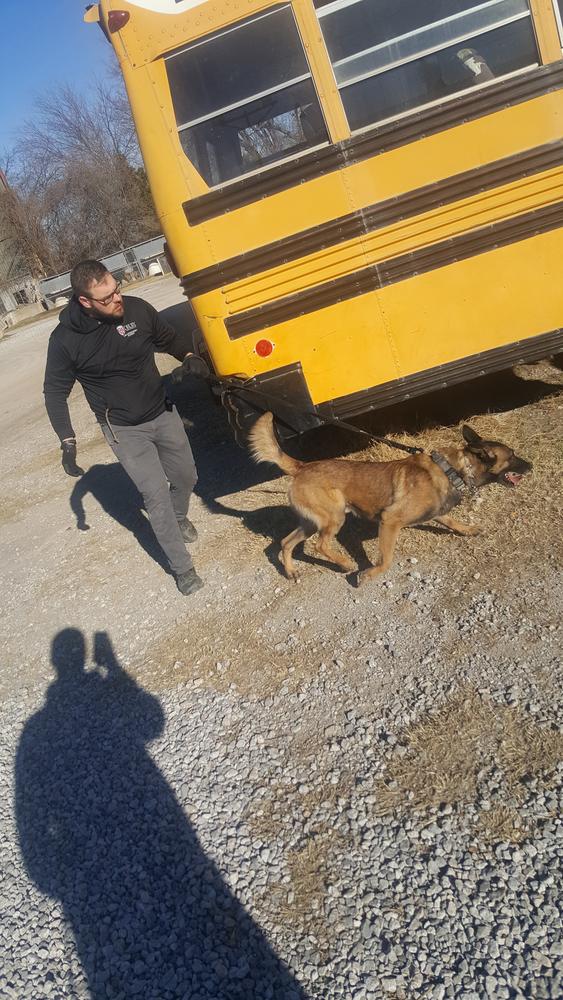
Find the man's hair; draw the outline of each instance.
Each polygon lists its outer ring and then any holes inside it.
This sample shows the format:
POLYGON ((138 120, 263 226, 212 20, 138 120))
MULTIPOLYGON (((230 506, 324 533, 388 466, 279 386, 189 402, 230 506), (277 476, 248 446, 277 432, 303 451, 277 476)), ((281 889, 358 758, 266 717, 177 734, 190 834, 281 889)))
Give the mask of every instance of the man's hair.
POLYGON ((92 283, 101 281, 108 272, 107 268, 99 261, 95 260, 84 260, 75 265, 70 274, 70 278, 71 286, 76 297, 83 296, 87 296, 92 283))

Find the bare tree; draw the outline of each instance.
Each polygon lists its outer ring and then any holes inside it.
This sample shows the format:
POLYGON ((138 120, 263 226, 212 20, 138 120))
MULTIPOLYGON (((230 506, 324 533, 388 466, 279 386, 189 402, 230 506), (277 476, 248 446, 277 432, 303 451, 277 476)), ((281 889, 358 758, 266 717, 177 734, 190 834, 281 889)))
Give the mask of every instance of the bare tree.
POLYGON ((55 261, 41 222, 40 209, 36 198, 32 196, 24 198, 18 196, 14 190, 10 188, 1 195, 1 204, 2 228, 13 247, 13 258, 21 262, 21 269, 36 278, 44 276, 53 268, 55 261))
POLYGON ((76 93, 66 84, 37 100, 33 116, 22 126, 6 170, 11 184, 9 202, 11 224, 33 274, 65 270, 82 257, 98 257, 156 234, 159 230, 138 149, 134 127, 122 82, 100 84, 87 96, 76 93))

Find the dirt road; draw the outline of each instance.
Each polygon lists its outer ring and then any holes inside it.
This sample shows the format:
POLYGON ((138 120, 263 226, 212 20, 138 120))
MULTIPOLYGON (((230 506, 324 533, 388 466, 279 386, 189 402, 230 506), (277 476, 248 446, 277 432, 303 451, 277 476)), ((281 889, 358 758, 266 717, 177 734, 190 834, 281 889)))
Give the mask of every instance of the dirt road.
MULTIPOLYGON (((491 486, 471 506, 470 517, 485 526, 484 537, 469 541, 440 531, 409 530, 400 537, 396 563, 386 580, 358 592, 339 575, 305 557, 301 585, 291 587, 277 571, 276 542, 294 521, 285 505, 284 482, 265 467, 255 468, 233 443, 222 414, 199 382, 184 386, 178 397, 199 467, 200 483, 192 511, 201 539, 193 555, 208 586, 189 602, 179 596, 164 567, 136 494, 110 453, 78 386, 69 401, 78 437, 80 462, 88 472, 79 482, 68 479, 60 468, 58 444, 45 415, 41 391, 46 346, 53 319, 42 320, 16 333, 0 345, 2 479, 0 513, 3 542, 3 665, 0 681, 4 695, 49 678, 49 638, 59 629, 72 624, 91 630, 104 628, 116 637, 124 663, 155 685, 172 684, 194 669, 213 673, 214 656, 231 658, 232 681, 257 694, 284 678, 287 636, 293 634, 293 672, 315 672, 324 656, 343 646, 365 645, 367 636, 399 627, 411 656, 436 640, 433 618, 462 613, 484 592, 493 590, 500 600, 534 615, 539 630, 560 619, 554 582, 560 555, 557 431, 563 411, 556 393, 562 377, 556 368, 528 368, 524 380, 510 375, 496 383, 469 386, 469 399, 457 391, 452 417, 459 419, 474 409, 476 429, 490 431, 535 462, 535 474, 514 492, 491 486), (416 604, 402 596, 414 589, 409 558, 417 559, 416 571, 440 575, 433 593, 431 617, 414 626, 416 604), (272 650, 282 642, 283 655, 272 657, 272 650)), ((139 290, 175 322, 192 322, 174 279, 156 279, 139 290)), ((361 539, 372 558, 377 548, 370 528, 356 523, 345 528, 343 539, 361 561, 361 539)), ((426 440, 455 440, 456 431, 440 425, 426 440)), ((469 634, 462 639, 466 654, 479 650, 480 635, 469 634)), ((432 406, 419 403, 419 419, 432 420, 432 406)), ((440 671, 454 666, 445 651, 439 651, 440 671)), ((353 442, 343 438, 336 443, 349 450, 353 442)), ((175 364, 163 358, 163 372, 175 364)), ((386 670, 381 684, 393 683, 386 670)))
MULTIPOLYGON (((292 585, 280 574, 276 544, 295 522, 285 503, 285 480, 274 471, 254 466, 232 440, 224 416, 202 384, 188 379, 175 394, 199 467, 199 482, 191 513, 200 535, 193 558, 207 586, 188 600, 179 595, 165 568, 137 494, 110 453, 78 386, 69 400, 85 477, 72 481, 61 471, 59 447, 45 415, 41 390, 47 339, 54 320, 45 318, 0 342, 2 595, 0 697, 24 716, 35 706, 53 677, 50 648, 54 635, 67 628, 108 634, 121 664, 142 688, 173 703, 176 691, 187 688, 227 697, 247 717, 250 705, 275 708, 275 740, 288 759, 327 775, 325 758, 338 749, 338 766, 329 779, 343 801, 354 785, 360 744, 354 738, 351 718, 365 718, 382 739, 372 773, 388 774, 383 810, 435 808, 439 802, 465 802, 481 820, 482 844, 517 843, 540 828, 514 787, 527 770, 504 768, 492 817, 478 810, 480 766, 501 751, 502 737, 492 746, 489 700, 499 707, 505 730, 528 734, 517 753, 532 760, 536 788, 551 789, 561 744, 554 740, 563 719, 559 695, 562 549, 560 456, 563 379, 559 367, 546 363, 488 379, 374 418, 371 427, 394 431, 410 441, 439 446, 458 438, 460 422, 469 419, 475 430, 506 442, 534 465, 534 472, 514 491, 493 485, 463 504, 463 516, 485 527, 483 536, 465 540, 436 527, 402 532, 394 565, 383 580, 362 588, 316 559, 310 546, 300 558, 301 583, 292 585), (419 769, 403 766, 391 756, 394 746, 414 747, 432 781, 421 787, 419 769), (424 729, 424 712, 438 712, 435 728, 424 729)), ((272 900, 254 901, 268 926, 299 927, 306 919, 317 920, 326 881, 322 864, 313 859, 309 871, 300 851, 301 874, 295 874, 295 904, 272 916, 272 900)), ((156 279, 137 290, 176 323, 192 322, 174 279, 156 279)), ((362 568, 378 551, 372 528, 355 520, 344 528, 340 538, 362 568)), ((315 436, 303 445, 307 454, 350 452, 357 443, 333 433, 315 436)), ((268 809, 260 810, 258 826, 286 809, 286 792, 272 785, 268 809)), ((300 820, 306 833, 314 803, 305 812, 302 794, 300 820)), ((392 458, 382 445, 372 456, 392 458)), ((175 365, 165 359, 163 373, 175 365)))

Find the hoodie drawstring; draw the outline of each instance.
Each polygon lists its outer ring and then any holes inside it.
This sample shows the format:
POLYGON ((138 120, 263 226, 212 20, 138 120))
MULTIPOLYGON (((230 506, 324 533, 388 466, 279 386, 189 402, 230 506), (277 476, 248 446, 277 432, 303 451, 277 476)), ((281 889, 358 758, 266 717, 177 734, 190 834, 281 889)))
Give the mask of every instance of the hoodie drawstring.
POLYGON ((109 429, 116 444, 119 444, 119 439, 117 436, 109 419, 109 408, 106 408, 105 413, 105 417, 108 428, 109 429))

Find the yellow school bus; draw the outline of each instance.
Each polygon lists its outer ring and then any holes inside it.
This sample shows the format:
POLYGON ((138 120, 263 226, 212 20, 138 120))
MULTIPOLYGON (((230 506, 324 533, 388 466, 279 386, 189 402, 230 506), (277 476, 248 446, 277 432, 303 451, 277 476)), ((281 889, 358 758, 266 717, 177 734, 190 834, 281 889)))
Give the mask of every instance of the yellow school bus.
POLYGON ((326 418, 346 418, 517 363, 539 359, 563 349, 563 117, 562 0, 222 0, 103 0, 87 11, 86 20, 99 22, 119 58, 156 208, 184 288, 198 318, 205 351, 219 377, 239 377, 253 391, 229 397, 236 410, 250 403, 272 409, 283 424, 300 431, 326 418))

